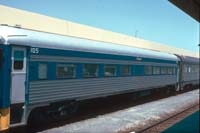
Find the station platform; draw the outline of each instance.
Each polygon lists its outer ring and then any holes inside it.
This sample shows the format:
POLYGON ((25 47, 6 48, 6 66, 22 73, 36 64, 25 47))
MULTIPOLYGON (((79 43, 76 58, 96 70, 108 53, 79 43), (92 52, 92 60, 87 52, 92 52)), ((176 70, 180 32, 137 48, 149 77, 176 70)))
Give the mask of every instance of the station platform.
POLYGON ((189 116, 177 123, 170 127, 161 133, 199 133, 200 131, 200 125, 199 120, 200 122, 199 118, 200 120, 199 115, 200 115, 198 110, 197 112, 196 110, 196 112, 189 116))

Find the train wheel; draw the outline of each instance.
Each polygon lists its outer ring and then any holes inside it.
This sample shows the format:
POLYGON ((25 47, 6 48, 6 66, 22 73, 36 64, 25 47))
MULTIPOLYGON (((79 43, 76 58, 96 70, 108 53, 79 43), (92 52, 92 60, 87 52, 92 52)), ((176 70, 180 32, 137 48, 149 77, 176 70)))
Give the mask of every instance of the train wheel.
POLYGON ((53 112, 49 111, 48 114, 50 117, 52 121, 56 121, 68 118, 70 117, 77 112, 78 108, 79 107, 77 102, 68 102, 66 103, 61 105, 53 109, 53 110, 57 110, 53 112))
POLYGON ((29 117, 29 123, 28 121, 29 125, 30 125, 34 127, 34 126, 38 126, 49 123, 49 117, 47 113, 47 109, 49 108, 45 107, 41 107, 43 108, 38 108, 32 111, 29 117))

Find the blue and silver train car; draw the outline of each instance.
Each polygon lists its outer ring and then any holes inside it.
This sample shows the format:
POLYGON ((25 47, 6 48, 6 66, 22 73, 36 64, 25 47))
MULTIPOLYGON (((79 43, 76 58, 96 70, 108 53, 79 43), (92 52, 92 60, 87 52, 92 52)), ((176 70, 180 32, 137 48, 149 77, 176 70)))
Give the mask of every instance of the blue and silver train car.
POLYGON ((55 112, 62 115, 66 110, 70 101, 76 101, 94 98, 104 97, 113 95, 146 90, 151 90, 155 88, 165 88, 169 87, 176 89, 178 85, 180 69, 178 67, 181 61, 179 57, 170 54, 159 52, 135 48, 108 43, 78 38, 53 34, 6 26, 0 26, 0 110, 1 116, 6 121, 10 117, 9 123, 0 126, 0 129, 6 128, 5 125, 11 124, 11 126, 26 124, 30 114, 34 110, 38 108, 47 107, 48 112, 55 112))
POLYGON ((180 73, 183 74, 179 77, 181 77, 180 85, 182 89, 186 89, 191 87, 194 86, 198 87, 199 83, 199 59, 197 58, 185 56, 181 56, 180 59, 182 60, 181 63, 181 68, 182 72, 180 73))

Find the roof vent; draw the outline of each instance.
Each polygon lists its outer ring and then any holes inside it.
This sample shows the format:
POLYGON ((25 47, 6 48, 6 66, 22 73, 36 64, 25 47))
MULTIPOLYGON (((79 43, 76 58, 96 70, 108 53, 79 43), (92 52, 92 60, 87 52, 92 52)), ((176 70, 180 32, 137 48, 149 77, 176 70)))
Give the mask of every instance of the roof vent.
POLYGON ((137 61, 141 61, 143 59, 141 57, 137 57, 136 59, 137 61))
POLYGON ((0 24, 2 26, 8 26, 8 24, 0 24))
POLYGON ((13 27, 20 28, 21 28, 21 25, 17 24, 13 27))

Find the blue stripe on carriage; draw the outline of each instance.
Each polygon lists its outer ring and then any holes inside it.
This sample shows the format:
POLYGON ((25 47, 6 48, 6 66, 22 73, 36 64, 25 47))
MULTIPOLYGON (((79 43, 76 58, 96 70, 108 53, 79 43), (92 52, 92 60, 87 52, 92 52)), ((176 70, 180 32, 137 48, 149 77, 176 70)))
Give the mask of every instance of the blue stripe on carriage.
MULTIPOLYGON (((90 58, 103 59, 122 60, 136 61, 136 57, 124 56, 119 55, 99 54, 95 53, 81 52, 65 50, 57 50, 53 49, 39 48, 39 53, 36 55, 55 56, 74 57, 81 57, 90 58)), ((32 81, 39 80, 38 77, 38 64, 43 63, 47 64, 48 66, 47 75, 47 79, 45 80, 58 80, 56 77, 56 66, 57 62, 39 61, 30 61, 29 80, 32 81)), ((144 65, 132 65, 132 71, 131 76, 147 76, 144 72, 144 65)), ((82 78, 82 74, 83 62, 78 63, 74 63, 72 62, 70 63, 64 63, 67 64, 71 64, 71 63, 76 65, 76 79, 80 79, 82 78)), ((151 59, 144 58, 143 57, 142 62, 153 62, 171 64, 176 64, 176 61, 169 61, 165 60, 151 59)), ((104 77, 103 72, 104 64, 99 64, 99 67, 98 78, 100 78, 104 77)), ((120 69, 121 65, 119 64, 117 64, 117 73, 116 77, 120 77, 120 69)), ((150 76, 152 75, 147 75, 150 76)), ((159 75, 154 75, 157 76, 159 75)))
MULTIPOLYGON (((52 49, 46 48, 39 48, 39 52, 38 54, 30 53, 33 55, 40 55, 53 56, 57 56, 74 57, 80 57, 87 58, 104 59, 120 60, 131 61, 137 61, 136 58, 138 57, 130 56, 119 55, 107 54, 98 53, 84 52, 77 51, 65 50, 52 49)), ((173 64, 177 64, 177 61, 167 60, 156 59, 150 58, 143 58, 143 56, 141 62, 147 62, 164 63, 173 64)))

